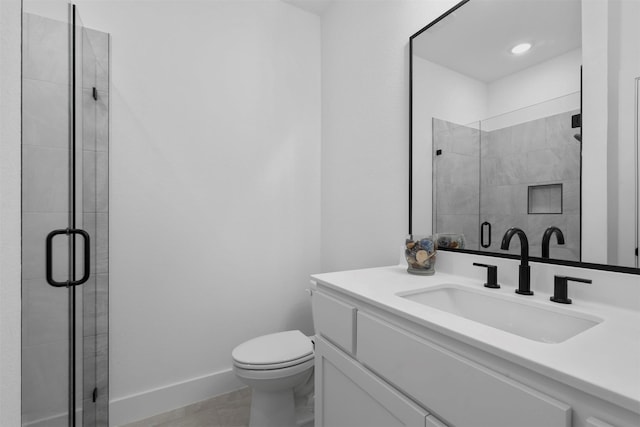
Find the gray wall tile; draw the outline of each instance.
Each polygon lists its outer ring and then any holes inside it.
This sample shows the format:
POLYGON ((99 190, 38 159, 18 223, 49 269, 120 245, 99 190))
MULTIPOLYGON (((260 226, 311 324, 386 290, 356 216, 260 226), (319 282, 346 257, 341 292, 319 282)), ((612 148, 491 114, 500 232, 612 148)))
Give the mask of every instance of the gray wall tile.
POLYGON ((69 86, 39 80, 23 79, 22 105, 23 131, 22 137, 23 145, 33 145, 54 148, 69 148, 69 110, 68 106, 69 98, 69 86))
POLYGON ((62 22, 31 14, 24 14, 23 37, 24 41, 23 52, 23 78, 41 80, 65 85, 69 85, 69 42, 68 25, 62 22))
POLYGON ((42 277, 38 279, 26 279, 22 280, 23 298, 30 303, 23 306, 22 340, 23 346, 36 346, 50 343, 67 342, 68 338, 68 292, 66 288, 55 288, 49 285, 42 277))
POLYGON ((26 423, 44 418, 63 413, 67 410, 68 343, 64 341, 35 346, 23 347, 22 352, 22 422, 26 423))
POLYGON ((95 104, 95 122, 96 150, 101 151, 108 151, 109 143, 109 97, 108 92, 102 91, 98 91, 98 98, 95 104))
MULTIPOLYGON (((45 278, 45 272, 46 263, 45 252, 45 243, 47 235, 54 229, 63 229, 67 228, 68 220, 68 214, 64 213, 57 213, 53 214, 43 213, 23 213, 22 218, 22 279, 45 278)), ((53 275, 56 280, 61 281, 65 280, 68 275, 68 239, 65 235, 55 236, 52 246, 53 275)))
POLYGON ((69 208, 69 189, 69 153, 67 149, 24 145, 23 150, 23 211, 28 212, 68 212, 69 208))
POLYGON ((92 89, 82 89, 82 126, 83 130, 82 139, 82 150, 96 150, 96 101, 93 97, 92 89))
POLYGON ((109 83, 109 34, 91 29, 85 29, 85 33, 90 45, 95 61, 95 66, 96 86, 99 91, 107 91, 109 83))

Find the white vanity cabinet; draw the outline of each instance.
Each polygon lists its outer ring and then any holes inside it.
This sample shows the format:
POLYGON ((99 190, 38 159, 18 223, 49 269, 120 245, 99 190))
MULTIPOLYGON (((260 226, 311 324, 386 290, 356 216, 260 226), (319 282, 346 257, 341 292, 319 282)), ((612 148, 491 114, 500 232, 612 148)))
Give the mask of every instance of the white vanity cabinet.
POLYGON ((316 426, 375 427, 389 427, 418 426, 425 427, 428 413, 399 392, 378 378, 327 341, 321 338, 316 343, 316 381, 322 393, 316 392, 316 400, 321 402, 316 409, 316 426))
POLYGON ((316 334, 316 427, 399 426, 461 427, 629 427, 637 425, 637 414, 603 401, 492 355, 461 343, 459 347, 448 345, 453 340, 436 342, 428 337, 439 335, 424 327, 348 295, 319 286, 312 296, 316 334))
POLYGON ((315 369, 316 394, 315 423, 316 427, 324 426, 347 427, 448 427, 401 392, 374 374, 355 359, 357 336, 357 320, 358 310, 354 305, 325 293, 315 291, 312 295, 314 322, 316 330, 315 351, 316 356, 315 369))

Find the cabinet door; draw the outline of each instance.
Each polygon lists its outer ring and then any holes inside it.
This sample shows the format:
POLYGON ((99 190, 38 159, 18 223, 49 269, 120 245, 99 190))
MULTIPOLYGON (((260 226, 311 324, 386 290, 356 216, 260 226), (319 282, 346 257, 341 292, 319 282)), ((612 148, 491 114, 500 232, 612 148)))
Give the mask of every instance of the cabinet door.
POLYGON ((379 379, 321 337, 316 344, 316 427, 378 427, 415 426, 425 427, 428 413, 379 379))
POLYGON ((358 326, 357 337, 358 359, 363 365, 439 415, 446 422, 459 427, 569 427, 571 423, 571 408, 566 404, 412 334, 373 316, 360 312, 357 321, 358 326))

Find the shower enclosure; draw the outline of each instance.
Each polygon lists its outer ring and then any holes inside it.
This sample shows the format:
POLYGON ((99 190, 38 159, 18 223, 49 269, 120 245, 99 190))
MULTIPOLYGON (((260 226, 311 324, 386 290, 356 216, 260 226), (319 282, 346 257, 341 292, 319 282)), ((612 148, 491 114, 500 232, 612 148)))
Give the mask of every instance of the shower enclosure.
POLYGON ((84 28, 75 5, 54 1, 23 0, 22 109, 22 426, 79 426, 108 425, 108 177, 109 115, 109 34, 84 28))
MULTIPOLYGON (((581 183, 581 150, 580 127, 576 120, 580 112, 580 93, 574 93, 501 115, 464 125, 436 118, 432 118, 433 165, 434 229, 436 233, 464 234, 467 249, 499 253, 502 236, 511 227, 522 228, 529 237, 531 256, 542 256, 542 236, 548 227, 556 227, 564 233, 565 245, 553 247, 553 258, 575 261, 581 260, 581 183)), ((520 248, 516 244, 508 252, 519 255, 520 248)))

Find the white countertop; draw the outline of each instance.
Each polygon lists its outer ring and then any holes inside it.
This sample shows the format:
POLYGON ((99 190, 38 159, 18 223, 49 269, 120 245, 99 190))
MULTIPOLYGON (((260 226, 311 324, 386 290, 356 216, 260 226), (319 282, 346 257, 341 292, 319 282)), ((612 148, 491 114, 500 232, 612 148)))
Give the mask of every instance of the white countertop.
POLYGON ((330 288, 385 310, 450 337, 456 339, 632 411, 640 414, 640 312, 636 311, 574 298, 572 305, 563 305, 551 302, 549 293, 537 292, 532 296, 518 296, 513 286, 504 285, 499 289, 488 289, 483 287, 484 281, 440 272, 432 276, 419 276, 408 274, 405 267, 398 266, 384 267, 313 275, 312 279, 318 286, 330 288), (601 323, 560 343, 542 343, 513 334, 397 296, 396 293, 429 288, 447 283, 452 283, 469 286, 475 289, 485 289, 488 294, 514 295, 553 309, 602 318, 601 323))

